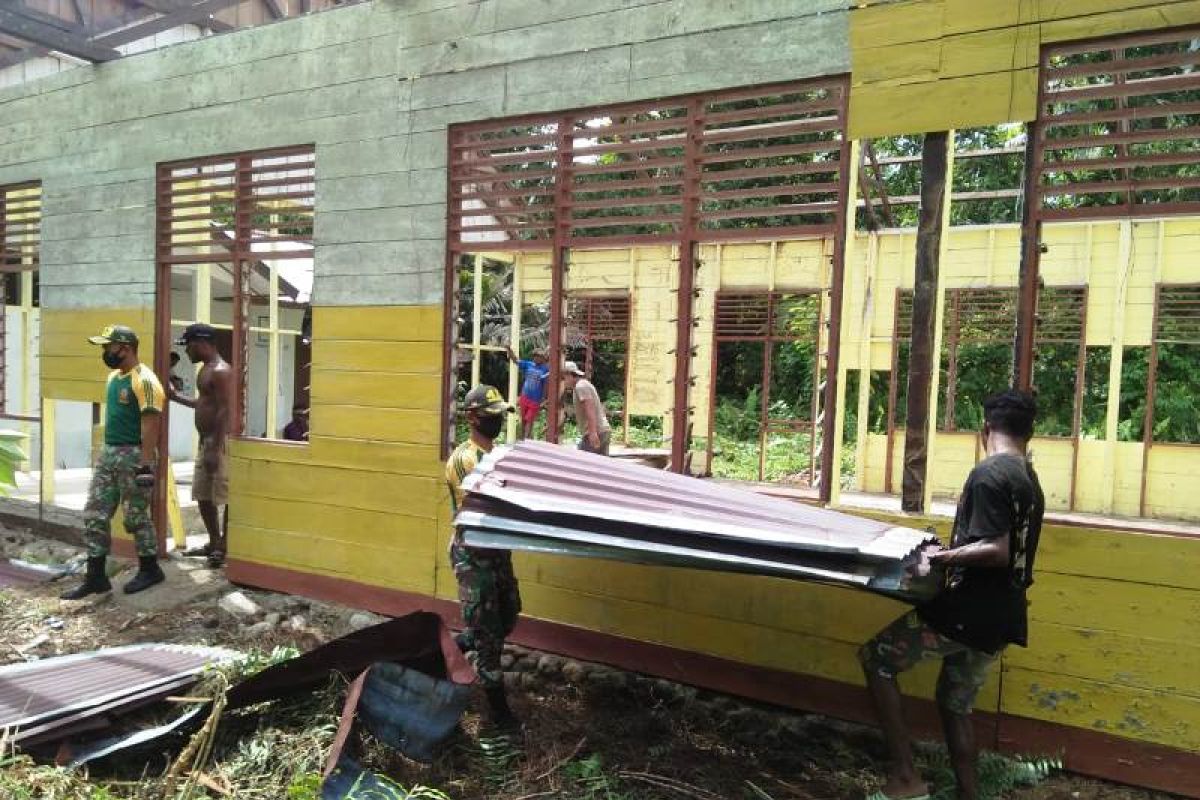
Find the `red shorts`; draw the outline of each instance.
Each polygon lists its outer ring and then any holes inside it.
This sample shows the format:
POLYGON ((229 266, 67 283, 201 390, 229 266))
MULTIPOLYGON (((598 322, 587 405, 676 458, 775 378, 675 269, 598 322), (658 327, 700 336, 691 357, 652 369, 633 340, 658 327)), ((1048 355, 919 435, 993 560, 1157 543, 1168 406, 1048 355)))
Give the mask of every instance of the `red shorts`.
POLYGON ((519 397, 518 404, 521 418, 524 423, 531 424, 535 421, 542 407, 542 403, 529 399, 523 395, 519 397))

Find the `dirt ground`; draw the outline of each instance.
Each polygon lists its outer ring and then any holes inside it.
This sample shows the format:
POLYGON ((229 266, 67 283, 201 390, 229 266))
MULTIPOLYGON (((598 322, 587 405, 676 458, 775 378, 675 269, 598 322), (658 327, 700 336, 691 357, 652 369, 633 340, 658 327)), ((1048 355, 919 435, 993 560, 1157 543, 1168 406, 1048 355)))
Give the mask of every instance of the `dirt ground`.
MULTIPOLYGON (((693 800, 819 798, 858 800, 878 786, 883 742, 873 729, 763 706, 615 670, 562 667, 563 659, 554 659, 557 668, 511 675, 513 707, 524 726, 509 737, 481 727, 479 696, 457 734, 433 765, 418 765, 365 738, 354 743, 367 765, 406 787, 420 785, 441 791, 412 796, 507 800, 693 800)), ((208 644, 264 653, 281 646, 305 650, 371 621, 369 615, 300 598, 243 590, 261 613, 240 619, 217 604, 235 588, 197 562, 168 560, 168 583, 130 599, 118 591, 133 571, 115 576, 113 594, 73 604, 56 599, 76 578, 0 591, 0 663, 92 650, 99 647, 144 642, 208 644)), ((222 720, 213 757, 197 796, 303 800, 317 797, 318 774, 335 729, 341 686, 287 704, 222 720)), ((171 762, 172 752, 90 775, 90 784, 73 777, 75 789, 49 789, 51 775, 43 769, 21 779, 28 791, 4 796, 39 798, 147 798, 163 796, 159 779, 171 762)), ((989 795, 1035 800, 1150 800, 1161 795, 1062 774, 1031 788, 1009 788, 1001 758, 984 764, 984 785, 989 795)), ((72 547, 37 539, 23 531, 0 530, 0 554, 59 563, 79 555, 72 547)), ((951 797, 950 776, 940 747, 921 746, 920 762, 939 797, 951 797)), ((509 658, 529 663, 540 655, 515 649, 509 658)))

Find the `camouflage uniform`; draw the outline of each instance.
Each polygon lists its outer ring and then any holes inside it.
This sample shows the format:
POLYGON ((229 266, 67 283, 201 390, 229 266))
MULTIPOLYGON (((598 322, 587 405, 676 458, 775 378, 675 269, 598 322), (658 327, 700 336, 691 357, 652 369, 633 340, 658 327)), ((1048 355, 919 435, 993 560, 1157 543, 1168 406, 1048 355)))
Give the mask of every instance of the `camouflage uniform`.
POLYGON ((141 445, 116 446, 104 445, 94 468, 84 512, 85 520, 84 538, 90 557, 107 556, 111 548, 111 519, 118 505, 122 503, 125 527, 134 538, 138 556, 155 556, 157 551, 156 538, 150 514, 152 488, 137 486, 134 481, 135 473, 141 462, 141 445))
POLYGON ((450 558, 457 582, 465 628, 455 639, 476 669, 481 685, 488 687, 501 685, 502 673, 500 662, 504 642, 515 626, 521 607, 520 595, 509 551, 471 548, 453 540, 450 549, 450 558))
MULTIPOLYGON (((457 582, 465 628, 455 639, 476 669, 481 685, 487 688, 502 686, 502 672, 500 664, 504 641, 514 628, 521 608, 520 594, 509 551, 472 548, 460 541, 456 532, 449 549, 450 560, 457 582)), ((447 462, 445 475, 450 489, 452 508, 456 512, 463 499, 461 480, 474 469, 483 450, 468 440, 454 451, 447 462)))

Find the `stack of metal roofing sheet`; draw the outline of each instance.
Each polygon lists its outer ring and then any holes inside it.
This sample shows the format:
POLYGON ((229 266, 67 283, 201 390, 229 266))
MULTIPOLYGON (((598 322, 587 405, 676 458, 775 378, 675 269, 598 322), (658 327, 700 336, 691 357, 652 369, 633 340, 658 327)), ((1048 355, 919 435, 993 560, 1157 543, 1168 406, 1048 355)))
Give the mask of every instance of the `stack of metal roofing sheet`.
POLYGON ((929 533, 761 495, 753 492, 538 442, 525 442, 491 451, 462 483, 467 497, 454 522, 469 546, 613 559, 638 563, 749 573, 840 584, 914 601, 935 594, 942 581, 937 574, 913 579, 909 568, 921 561, 923 548, 938 541, 929 533))
POLYGON ((106 726, 111 717, 161 699, 195 683, 206 666, 235 658, 236 653, 218 648, 146 644, 127 646, 0 667, 0 730, 6 730, 10 742, 28 745, 106 726))

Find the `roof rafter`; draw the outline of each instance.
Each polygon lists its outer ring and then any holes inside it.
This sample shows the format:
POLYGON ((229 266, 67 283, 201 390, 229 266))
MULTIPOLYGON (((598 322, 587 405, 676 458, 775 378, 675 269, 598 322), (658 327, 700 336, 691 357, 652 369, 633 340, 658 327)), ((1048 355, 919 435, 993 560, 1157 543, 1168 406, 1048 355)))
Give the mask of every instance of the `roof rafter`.
POLYGON ((121 45, 165 31, 178 26, 191 23, 211 27, 216 20, 211 19, 211 15, 231 6, 237 5, 243 0, 204 0, 196 3, 186 3, 159 17, 99 37, 95 40, 97 44, 113 47, 121 45))
POLYGON ((79 33, 73 32, 45 23, 23 12, 24 8, 13 2, 0 3, 0 31, 13 37, 45 48, 78 58, 93 62, 103 62, 118 59, 121 54, 112 48, 89 40, 79 33))

